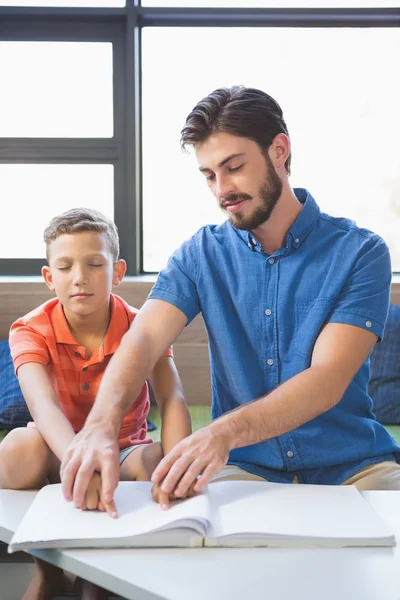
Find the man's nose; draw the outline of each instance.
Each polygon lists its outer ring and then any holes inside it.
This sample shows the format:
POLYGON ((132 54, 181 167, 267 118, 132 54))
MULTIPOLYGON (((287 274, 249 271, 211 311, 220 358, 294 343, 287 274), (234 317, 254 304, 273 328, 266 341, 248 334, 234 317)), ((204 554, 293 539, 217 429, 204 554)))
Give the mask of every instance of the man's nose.
POLYGON ((235 192, 235 187, 231 181, 225 177, 217 178, 216 185, 216 196, 220 202, 224 201, 228 196, 235 192))

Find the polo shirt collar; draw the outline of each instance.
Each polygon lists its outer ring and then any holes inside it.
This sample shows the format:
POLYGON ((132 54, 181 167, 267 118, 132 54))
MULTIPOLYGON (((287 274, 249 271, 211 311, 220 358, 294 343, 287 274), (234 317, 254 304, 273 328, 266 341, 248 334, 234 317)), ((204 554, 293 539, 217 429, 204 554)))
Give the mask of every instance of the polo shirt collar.
MULTIPOLYGON (((129 328, 130 324, 128 316, 122 302, 119 302, 114 294, 110 295, 111 316, 109 325, 103 341, 103 349, 104 355, 114 354, 117 349, 123 336, 129 328)), ((51 321, 55 337, 55 343, 79 346, 77 340, 73 337, 64 314, 61 302, 58 302, 53 309, 51 317, 51 321)))

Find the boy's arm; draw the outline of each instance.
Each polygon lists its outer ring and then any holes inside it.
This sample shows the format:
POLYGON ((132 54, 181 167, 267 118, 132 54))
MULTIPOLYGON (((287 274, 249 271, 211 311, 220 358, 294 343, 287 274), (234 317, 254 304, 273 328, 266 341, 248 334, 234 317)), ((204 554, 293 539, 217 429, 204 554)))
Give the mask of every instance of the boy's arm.
POLYGON ((185 400, 181 381, 173 359, 171 357, 163 356, 157 362, 149 379, 161 416, 161 442, 164 455, 168 453, 175 445, 175 444, 191 434, 191 421, 189 412, 185 400))
POLYGON ((21 365, 18 370, 18 378, 20 386, 29 409, 37 428, 50 448, 61 462, 65 451, 74 437, 75 433, 68 420, 63 413, 60 407, 57 396, 46 369, 44 365, 37 362, 30 362, 21 365))
MULTIPOLYGON (((191 434, 192 430, 191 425, 191 418, 184 397, 183 388, 179 375, 172 357, 163 356, 157 362, 149 379, 161 416, 161 443, 164 456, 180 441, 191 434)), ((152 491, 153 499, 160 504, 163 509, 168 508, 169 502, 169 495, 161 492, 160 485, 154 484, 152 491)))

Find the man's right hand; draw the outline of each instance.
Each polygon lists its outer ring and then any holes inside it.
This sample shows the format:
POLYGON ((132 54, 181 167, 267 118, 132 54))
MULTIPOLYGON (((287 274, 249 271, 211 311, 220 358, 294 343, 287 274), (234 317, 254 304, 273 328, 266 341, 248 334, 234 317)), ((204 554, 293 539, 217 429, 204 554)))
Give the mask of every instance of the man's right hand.
POLYGON ((87 492, 94 472, 99 472, 101 479, 101 501, 105 509, 112 517, 116 518, 117 514, 113 500, 113 496, 119 480, 119 451, 117 439, 109 428, 97 424, 87 424, 74 438, 64 454, 61 464, 60 472, 63 495, 67 501, 73 501, 78 508, 83 508, 87 492))

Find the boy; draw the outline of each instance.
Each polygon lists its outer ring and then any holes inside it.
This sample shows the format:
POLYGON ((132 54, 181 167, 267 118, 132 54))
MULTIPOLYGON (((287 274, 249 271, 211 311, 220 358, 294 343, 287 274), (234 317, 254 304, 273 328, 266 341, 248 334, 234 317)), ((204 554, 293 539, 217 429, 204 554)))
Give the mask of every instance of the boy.
MULTIPOLYGON (((111 292, 112 286, 120 284, 126 272, 126 262, 119 258, 119 240, 114 223, 97 211, 89 209, 72 209, 52 220, 44 232, 48 265, 41 269, 47 287, 57 295, 13 324, 10 333, 10 347, 22 391, 34 420, 28 427, 12 430, 0 446, 0 487, 16 489, 39 488, 47 483, 60 481, 60 462, 71 441, 82 428, 90 411, 107 365, 138 312, 111 292)), ((163 455, 191 432, 190 418, 184 399, 181 383, 169 348, 154 367, 150 380, 163 420, 160 445, 146 437, 146 419, 150 404, 147 383, 123 418, 119 434, 120 464, 119 479, 124 480, 148 480, 163 455)), ((61 581, 59 572, 49 565, 39 564, 39 573, 24 596, 23 600, 53 598, 61 581)), ((90 483, 83 508, 105 510, 116 517, 115 505, 103 502, 99 472, 95 472, 90 483)))

